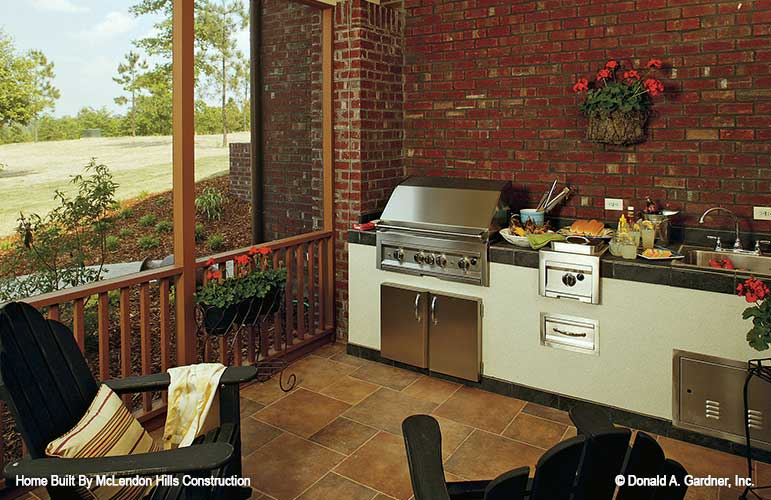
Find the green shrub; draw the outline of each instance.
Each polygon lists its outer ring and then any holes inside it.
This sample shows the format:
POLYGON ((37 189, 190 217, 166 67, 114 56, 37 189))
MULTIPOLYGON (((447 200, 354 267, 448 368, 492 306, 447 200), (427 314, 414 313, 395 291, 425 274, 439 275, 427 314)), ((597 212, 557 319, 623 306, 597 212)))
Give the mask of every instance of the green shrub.
POLYGON ((139 247, 143 250, 148 250, 156 248, 160 246, 160 239, 155 236, 147 235, 142 237, 138 241, 139 247))
POLYGON ((164 207, 168 205, 170 201, 170 199, 164 196, 159 196, 155 201, 156 205, 160 207, 164 207))
POLYGON ((125 207, 118 210, 117 215, 118 219, 126 220, 132 217, 134 213, 133 208, 129 207, 125 207))
POLYGON ((149 227, 155 224, 157 220, 156 216, 152 214, 146 214, 139 219, 139 225, 143 227, 149 227))
POLYGON ((158 222, 155 227, 156 232, 161 233, 170 233, 173 229, 173 225, 171 221, 167 220, 163 220, 163 221, 158 222))
POLYGON ((118 237, 113 235, 111 235, 106 237, 105 241, 105 245, 107 250, 112 252, 116 251, 119 247, 119 241, 120 241, 118 237))
POLYGON ((217 220, 221 219, 224 211, 224 206, 226 199, 224 195, 218 190, 208 186, 195 200, 196 209, 209 220, 217 220))
POLYGON ((130 229, 128 228, 124 228, 119 231, 119 236, 124 239, 128 238, 133 236, 134 232, 130 229))
POLYGON ((149 192, 145 190, 143 190, 138 194, 136 198, 139 200, 143 200, 145 199, 149 196, 149 192))
POLYGON ((220 234, 213 234, 208 237, 207 242, 208 247, 212 251, 219 251, 223 249, 225 245, 224 237, 220 234))
POLYGON ((205 239, 205 230, 204 225, 200 223, 196 223, 195 228, 195 240, 198 244, 199 243, 203 242, 205 239))
POLYGON ((15 240, 12 238, 8 238, 0 240, 0 251, 4 251, 2 252, 8 251, 13 249, 15 245, 15 240))

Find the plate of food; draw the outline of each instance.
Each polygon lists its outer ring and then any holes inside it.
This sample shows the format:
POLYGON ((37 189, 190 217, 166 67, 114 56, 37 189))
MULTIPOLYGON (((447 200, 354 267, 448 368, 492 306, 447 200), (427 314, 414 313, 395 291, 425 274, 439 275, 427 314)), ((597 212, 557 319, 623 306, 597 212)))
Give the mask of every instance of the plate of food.
POLYGON ((531 247, 527 235, 537 234, 554 233, 549 228, 549 222, 539 226, 531 219, 528 219, 525 224, 521 223, 517 215, 514 215, 511 220, 510 227, 500 230, 501 236, 508 242, 516 246, 523 247, 531 247))
POLYGON ((681 259, 685 257, 684 255, 674 252, 671 250, 664 247, 655 247, 653 248, 644 250, 644 251, 638 254, 638 256, 644 259, 649 260, 670 260, 681 259))
POLYGON ((577 220, 570 226, 562 228, 558 232, 567 237, 578 236, 590 238, 611 239, 613 235, 613 232, 610 228, 606 228, 603 222, 595 220, 577 220))

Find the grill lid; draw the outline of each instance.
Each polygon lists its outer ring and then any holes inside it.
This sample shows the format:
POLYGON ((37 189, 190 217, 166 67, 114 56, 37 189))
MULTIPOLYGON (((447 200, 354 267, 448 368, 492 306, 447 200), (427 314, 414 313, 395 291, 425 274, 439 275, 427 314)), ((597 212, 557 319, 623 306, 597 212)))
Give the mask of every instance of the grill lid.
POLYGON ((512 185, 509 181, 496 181, 476 179, 463 179, 432 177, 409 177, 395 188, 381 217, 380 228, 385 226, 435 232, 454 233, 486 239, 507 224, 512 185))

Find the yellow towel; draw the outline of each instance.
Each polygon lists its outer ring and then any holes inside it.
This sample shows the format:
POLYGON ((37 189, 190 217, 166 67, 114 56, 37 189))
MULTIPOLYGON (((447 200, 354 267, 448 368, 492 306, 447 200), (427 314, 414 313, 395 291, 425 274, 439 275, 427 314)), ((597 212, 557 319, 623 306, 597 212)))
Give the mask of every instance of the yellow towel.
POLYGON ((168 408, 163 440, 165 449, 189 446, 198 435, 215 426, 218 419, 218 404, 214 405, 216 397, 220 379, 225 370, 225 366, 219 363, 204 363, 173 368, 169 369, 170 381, 168 396, 168 408), (217 411, 212 412, 211 418, 207 418, 213 405, 217 411))

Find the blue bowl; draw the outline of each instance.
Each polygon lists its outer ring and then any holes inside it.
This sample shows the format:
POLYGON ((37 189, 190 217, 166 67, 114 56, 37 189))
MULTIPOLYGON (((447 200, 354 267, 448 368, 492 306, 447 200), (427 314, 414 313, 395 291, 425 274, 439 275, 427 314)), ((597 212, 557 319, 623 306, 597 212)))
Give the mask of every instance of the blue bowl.
POLYGON ((528 220, 532 220, 538 226, 542 226, 545 222, 545 212, 532 209, 521 209, 520 212, 520 220, 522 224, 525 224, 528 220))

